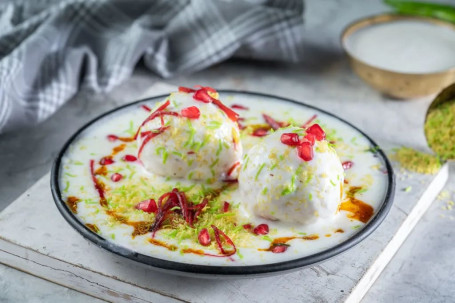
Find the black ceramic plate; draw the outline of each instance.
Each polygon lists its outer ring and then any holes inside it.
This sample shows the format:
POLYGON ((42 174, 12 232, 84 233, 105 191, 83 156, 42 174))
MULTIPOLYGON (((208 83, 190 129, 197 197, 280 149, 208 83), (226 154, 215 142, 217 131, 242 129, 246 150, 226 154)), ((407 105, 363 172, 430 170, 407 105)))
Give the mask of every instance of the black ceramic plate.
MULTIPOLYGON (((69 146, 85 131, 91 127, 94 127, 95 123, 131 107, 136 107, 143 103, 151 104, 162 100, 167 96, 159 96, 134 102, 110 111, 89 122, 77 131, 64 145, 54 162, 51 175, 51 187, 54 200, 58 209, 67 222, 85 238, 99 246, 115 254, 149 265, 154 269, 184 275, 219 278, 263 276, 297 269, 324 261, 345 251, 362 241, 372 233, 383 221, 390 209, 393 201, 395 184, 393 170, 387 157, 380 148, 376 148, 375 155, 387 172, 386 188, 381 203, 375 209, 375 214, 364 227, 344 241, 320 252, 294 259, 281 262, 259 265, 222 266, 216 265, 200 265, 162 259, 157 256, 151 256, 139 253, 128 248, 121 246, 110 240, 104 238, 88 229, 68 207, 62 197, 62 190, 59 185, 59 179, 62 167, 62 158, 68 150, 69 146)), ((249 92, 231 91, 219 91, 221 96, 235 96, 239 98, 257 98, 266 103, 268 100, 305 108, 320 114, 329 116, 357 132, 369 142, 371 146, 377 147, 376 143, 360 130, 348 122, 330 113, 296 101, 274 96, 249 92)))

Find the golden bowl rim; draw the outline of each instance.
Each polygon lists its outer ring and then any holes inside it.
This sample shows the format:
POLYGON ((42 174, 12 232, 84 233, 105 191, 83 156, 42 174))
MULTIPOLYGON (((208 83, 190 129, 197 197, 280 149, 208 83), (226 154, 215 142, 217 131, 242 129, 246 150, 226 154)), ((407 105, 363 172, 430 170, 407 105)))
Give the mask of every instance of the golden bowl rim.
POLYGON ((380 13, 382 14, 371 15, 357 19, 345 26, 340 37, 340 42, 344 51, 350 58, 375 70, 403 76, 434 76, 455 73, 455 66, 439 71, 424 73, 412 73, 400 72, 387 69, 372 65, 361 60, 348 50, 345 43, 348 37, 359 30, 373 25, 392 22, 399 20, 417 20, 426 22, 453 29, 455 32, 455 24, 434 18, 400 14, 392 13, 380 13))

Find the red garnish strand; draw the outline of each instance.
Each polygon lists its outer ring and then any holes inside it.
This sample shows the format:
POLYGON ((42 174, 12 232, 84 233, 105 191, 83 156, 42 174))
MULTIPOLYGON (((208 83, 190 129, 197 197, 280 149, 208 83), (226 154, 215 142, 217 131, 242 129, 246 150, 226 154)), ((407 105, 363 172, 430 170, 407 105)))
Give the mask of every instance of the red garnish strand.
POLYGON ((252 134, 252 136, 261 137, 266 136, 268 133, 268 129, 261 128, 257 128, 259 129, 254 130, 252 134))
POLYGON ((296 146, 300 144, 300 142, 299 135, 295 133, 284 133, 281 135, 281 139, 280 139, 283 144, 291 146, 296 146))
POLYGON ((313 124, 312 126, 307 129, 307 133, 309 133, 313 134, 318 141, 324 140, 326 136, 324 130, 317 124, 313 124))
POLYGON ((129 162, 133 162, 137 161, 137 157, 136 156, 127 154, 128 155, 126 155, 121 159, 124 161, 129 162))
POLYGON ((158 129, 157 128, 156 132, 151 132, 146 136, 142 142, 142 144, 139 149, 138 152, 138 156, 139 158, 145 145, 153 138, 164 132, 165 130, 169 128, 170 127, 162 127, 158 129))
POLYGON ((141 107, 145 110, 149 112, 151 112, 151 108, 146 105, 141 105, 141 107))
POLYGON ((274 245, 272 249, 271 250, 272 253, 283 253, 287 250, 288 246, 289 245, 285 245, 277 244, 279 245, 274 245))
POLYGON ((206 91, 215 93, 217 92, 214 88, 207 86, 195 85, 194 87, 201 89, 205 89, 206 91))
POLYGON ((204 207, 208 204, 208 199, 204 199, 202 203, 195 205, 194 204, 192 208, 196 211, 195 212, 193 217, 193 221, 195 221, 198 217, 202 211, 204 207))
POLYGON ((222 102, 217 99, 212 98, 212 102, 216 105, 223 111, 225 112, 229 119, 235 122, 239 119, 238 118, 239 115, 228 107, 223 104, 222 102))
POLYGON ((203 89, 199 89, 194 93, 193 98, 198 101, 200 101, 204 103, 211 103, 213 98, 208 94, 207 90, 203 89))
POLYGON ((119 137, 115 135, 108 135, 107 137, 110 142, 113 142, 119 139, 119 137))
POLYGON ((177 197, 179 207, 180 207, 181 212, 184 219, 190 226, 191 227, 193 227, 193 218, 192 214, 190 214, 188 207, 188 202, 184 193, 185 192, 179 192, 177 188, 173 188, 173 193, 175 193, 177 197))
POLYGON ((214 232, 216 242, 221 253, 225 256, 231 256, 235 254, 236 252, 236 247, 232 240, 222 231, 212 224, 211 226, 214 232), (222 236, 227 244, 232 247, 232 251, 226 251, 223 246, 222 239, 220 236, 222 236))
POLYGON ((302 160, 307 161, 311 161, 313 158, 313 147, 310 142, 304 142, 299 146, 297 147, 298 151, 298 155, 302 160))
POLYGON ((191 154, 195 154, 195 152, 193 151, 189 151, 186 153, 190 155, 191 154))
POLYGON ((352 167, 354 163, 351 161, 344 161, 346 162, 342 162, 342 166, 344 170, 347 170, 351 168, 352 167))
POLYGON ((181 92, 190 93, 195 92, 195 90, 190 88, 185 87, 181 87, 181 85, 178 89, 180 93, 181 92))
POLYGON ((198 239, 200 244, 204 246, 206 246, 210 245, 211 241, 210 235, 207 229, 208 228, 204 228, 199 232, 198 239))
POLYGON ((136 139, 139 133, 141 128, 148 122, 156 117, 157 116, 154 116, 155 113, 160 112, 167 108, 170 104, 170 101, 168 100, 162 105, 154 112, 147 118, 145 119, 139 127, 134 137, 134 139, 136 139))
POLYGON ((233 164, 229 169, 227 173, 227 176, 230 176, 232 174, 236 167, 240 165, 240 162, 237 162, 233 164))
POLYGON ((104 186, 99 182, 95 175, 94 168, 94 160, 90 160, 90 171, 95 188, 97 191, 100 198, 100 205, 104 207, 107 206, 107 202, 105 198, 104 190, 104 186))
POLYGON ((111 175, 111 179, 113 182, 117 182, 121 180, 123 177, 122 175, 118 173, 115 173, 111 175))
POLYGON ((112 158, 111 156, 105 156, 107 157, 103 157, 99 162, 100 165, 109 165, 114 163, 115 162, 112 158))
POLYGON ((141 210, 148 213, 155 213, 159 210, 158 209, 157 205, 154 199, 147 199, 149 200, 145 200, 139 203, 135 206, 136 209, 141 210))
POLYGON ((261 224, 257 226, 253 229, 253 232, 257 235, 265 235, 269 233, 269 228, 267 224, 261 224))
POLYGON ((216 106, 220 108, 220 110, 224 111, 228 117, 230 119, 235 122, 236 122, 238 118, 238 114, 225 105, 220 101, 219 100, 214 98, 209 95, 206 88, 205 87, 196 91, 194 95, 193 96, 194 99, 205 103, 212 103, 216 105, 216 106))
POLYGON ((231 108, 241 110, 249 110, 249 108, 242 105, 234 104, 233 105, 232 103, 231 108))
POLYGON ((193 106, 189 107, 188 107, 181 110, 181 116, 186 117, 190 119, 199 119, 200 115, 200 111, 197 107, 193 106))
POLYGON ((288 126, 289 124, 285 122, 281 122, 277 121, 270 116, 266 114, 263 114, 263 117, 266 123, 271 126, 274 130, 276 130, 280 128, 288 126))
POLYGON ((224 213, 228 212, 230 207, 230 203, 226 201, 224 201, 223 207, 223 211, 224 213))
POLYGON ((307 133, 303 139, 302 138, 302 142, 308 142, 313 146, 315 142, 315 135, 310 133, 307 133))
POLYGON ((307 128, 317 117, 317 116, 315 113, 311 118, 302 125, 302 128, 307 128))

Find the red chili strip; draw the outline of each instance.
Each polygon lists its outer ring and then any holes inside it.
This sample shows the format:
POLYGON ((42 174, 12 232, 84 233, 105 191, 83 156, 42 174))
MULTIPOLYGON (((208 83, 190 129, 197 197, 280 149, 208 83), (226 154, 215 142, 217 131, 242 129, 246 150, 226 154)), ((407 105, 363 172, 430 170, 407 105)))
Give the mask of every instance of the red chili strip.
POLYGON ((225 112, 229 119, 230 119, 235 122, 238 120, 238 114, 228 107, 224 105, 221 101, 210 96, 207 91, 206 88, 202 88, 198 90, 194 94, 193 98, 198 101, 200 101, 206 103, 212 103, 216 105, 219 109, 225 112))
POLYGON ((184 87, 179 86, 181 87, 178 88, 179 92, 191 93, 195 92, 195 90, 190 88, 184 87))
POLYGON ((138 153, 138 157, 140 157, 142 151, 145 145, 152 139, 162 133, 167 129, 170 127, 162 127, 158 129, 157 128, 157 132, 152 132, 147 135, 144 139, 139 149, 138 153))
POLYGON ((214 232, 216 242, 219 249, 221 253, 225 256, 231 256, 235 254, 237 250, 235 245, 231 239, 222 231, 212 224, 211 226, 214 232), (225 242, 231 246, 232 246, 232 250, 230 251, 226 251, 223 246, 222 240, 222 236, 224 238, 225 242))
POLYGON ((90 160, 90 171, 95 188, 97 191, 100 198, 100 205, 104 207, 108 206, 107 205, 107 202, 105 196, 104 189, 103 187, 98 180, 95 175, 94 166, 94 160, 90 160))
POLYGON ((270 116, 266 114, 263 114, 263 117, 266 123, 271 126, 274 130, 276 130, 280 128, 288 126, 289 124, 285 122, 280 122, 274 119, 270 116))
POLYGON ((317 117, 317 116, 315 113, 312 117, 301 126, 303 128, 307 128, 317 117))
POLYGON ((233 164, 229 169, 227 173, 227 176, 230 176, 232 174, 236 167, 240 165, 240 162, 237 162, 233 164))
POLYGON ((134 139, 136 139, 140 131, 140 130, 146 123, 155 118, 154 115, 155 113, 160 112, 167 108, 170 104, 170 100, 168 100, 162 105, 154 112, 147 118, 145 119, 139 127, 134 137, 134 139))
POLYGON ((146 105, 141 105, 141 107, 145 110, 149 112, 151 112, 151 108, 146 105))
POLYGON ((242 105, 237 104, 233 104, 232 103, 231 108, 241 110, 249 110, 249 108, 242 105))
POLYGON ((253 131, 252 136, 261 137, 266 136, 268 133, 268 129, 263 128, 259 128, 253 131))

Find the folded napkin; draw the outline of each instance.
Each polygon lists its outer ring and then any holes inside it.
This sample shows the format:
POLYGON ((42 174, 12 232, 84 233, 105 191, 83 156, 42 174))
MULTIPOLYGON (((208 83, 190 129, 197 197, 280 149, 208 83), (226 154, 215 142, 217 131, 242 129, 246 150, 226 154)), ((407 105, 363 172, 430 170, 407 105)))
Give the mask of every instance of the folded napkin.
POLYGON ((304 0, 152 0, 116 0, 108 1, 76 0, 56 1, 29 0, 0 4, 0 133, 20 127, 35 124, 47 118, 76 93, 80 87, 89 88, 97 92, 108 91, 129 77, 140 60, 153 72, 165 78, 178 74, 197 71, 233 56, 266 60, 299 61, 301 53, 304 0))

